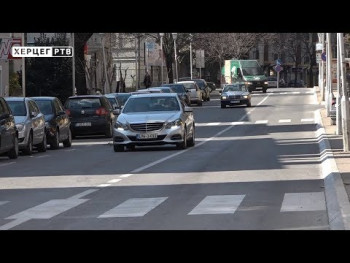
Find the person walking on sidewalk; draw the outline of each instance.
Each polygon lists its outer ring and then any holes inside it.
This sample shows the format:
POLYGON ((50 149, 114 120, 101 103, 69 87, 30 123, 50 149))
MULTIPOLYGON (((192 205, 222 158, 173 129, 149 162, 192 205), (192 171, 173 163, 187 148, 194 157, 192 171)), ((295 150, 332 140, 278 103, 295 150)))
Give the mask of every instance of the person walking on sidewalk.
POLYGON ((148 71, 147 69, 146 74, 144 78, 144 81, 143 82, 146 88, 149 88, 151 86, 152 82, 151 77, 148 71))

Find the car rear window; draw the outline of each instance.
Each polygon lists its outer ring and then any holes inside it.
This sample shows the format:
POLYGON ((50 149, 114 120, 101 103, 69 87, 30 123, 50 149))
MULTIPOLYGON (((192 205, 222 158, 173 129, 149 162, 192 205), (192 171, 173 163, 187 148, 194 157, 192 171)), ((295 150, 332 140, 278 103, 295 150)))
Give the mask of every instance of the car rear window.
POLYGON ((82 109, 97 108, 101 107, 101 103, 99 98, 73 98, 68 100, 66 107, 72 109, 82 109))
POLYGON ((11 109, 13 115, 16 116, 26 116, 27 112, 24 101, 8 101, 8 104, 11 109))

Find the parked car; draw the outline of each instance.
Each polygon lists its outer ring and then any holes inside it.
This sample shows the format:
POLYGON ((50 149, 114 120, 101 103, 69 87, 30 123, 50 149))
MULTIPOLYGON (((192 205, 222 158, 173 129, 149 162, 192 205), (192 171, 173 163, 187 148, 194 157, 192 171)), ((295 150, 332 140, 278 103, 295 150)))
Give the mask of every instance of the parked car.
POLYGON ((276 88, 277 86, 277 77, 273 76, 269 76, 268 78, 267 76, 268 86, 270 88, 276 88))
POLYGON ((184 149, 188 146, 194 146, 195 142, 195 123, 192 108, 186 106, 184 102, 180 100, 176 93, 156 93, 131 96, 125 105, 115 124, 113 137, 114 151, 124 151, 125 146, 129 149, 134 149, 135 145, 141 146, 152 145, 174 144, 180 149, 184 149))
POLYGON ((185 87, 183 84, 179 84, 177 83, 175 84, 162 84, 163 87, 170 87, 173 91, 177 93, 180 99, 184 101, 186 104, 190 106, 191 104, 190 96, 185 87))
POLYGON ((224 87, 221 94, 221 108, 225 108, 227 106, 232 106, 245 104, 248 106, 246 107, 251 107, 251 95, 248 90, 245 83, 235 83, 233 84, 229 84, 224 87))
POLYGON ((34 100, 30 98, 24 97, 6 97, 5 99, 11 109, 13 115, 15 119, 16 126, 18 131, 18 140, 19 148, 23 153, 27 155, 31 155, 33 151, 33 147, 36 146, 39 152, 45 152, 47 148, 47 141, 46 134, 45 121, 44 114, 40 110, 38 106, 34 100))
POLYGON ((112 93, 110 94, 114 94, 116 98, 117 99, 120 106, 121 108, 124 105, 127 100, 131 95, 131 93, 112 93))
POLYGON ((193 81, 195 81, 200 89, 202 90, 202 95, 203 101, 210 101, 210 89, 207 84, 207 82, 203 79, 193 79, 193 81))
POLYGON ((216 90, 216 86, 214 82, 207 82, 208 87, 210 88, 210 92, 211 92, 215 90, 216 90))
POLYGON ((15 124, 15 120, 11 110, 9 106, 3 97, 0 97, 0 155, 7 155, 11 159, 17 159, 19 151, 18 138, 18 132, 15 124))
POLYGON ((109 101, 114 110, 117 109, 121 109, 121 106, 120 106, 116 96, 113 94, 105 94, 105 95, 109 101))
POLYGON ((157 87, 157 88, 162 90, 164 94, 165 93, 177 93, 174 91, 169 87, 163 87, 165 86, 161 87, 157 87))
POLYGON ((304 81, 302 80, 297 80, 296 82, 293 80, 291 80, 290 82, 289 80, 288 87, 305 87, 304 81))
POLYGON ((60 100, 56 97, 31 97, 37 104, 40 110, 44 115, 45 121, 47 142, 50 146, 51 149, 58 149, 61 142, 62 142, 64 147, 71 147, 72 143, 72 134, 70 128, 70 120, 68 114, 67 114, 63 105, 60 100))
POLYGON ((202 106, 202 93, 195 81, 181 81, 176 84, 183 84, 185 87, 187 91, 189 91, 190 98, 190 102, 192 103, 196 103, 198 106, 202 106))
POLYGON ((107 138, 111 138, 113 134, 113 128, 115 121, 115 115, 119 114, 118 110, 113 110, 111 105, 107 98, 103 95, 81 95, 77 96, 73 96, 68 98, 65 104, 66 111, 69 116, 71 123, 70 127, 71 127, 72 136, 83 135, 104 134, 107 138))

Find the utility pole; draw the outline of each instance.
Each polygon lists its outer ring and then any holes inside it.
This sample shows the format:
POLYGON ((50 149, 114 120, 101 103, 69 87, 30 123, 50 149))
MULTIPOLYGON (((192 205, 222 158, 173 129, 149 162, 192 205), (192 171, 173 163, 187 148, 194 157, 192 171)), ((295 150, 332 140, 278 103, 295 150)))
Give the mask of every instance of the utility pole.
POLYGON ((327 49, 327 60, 326 58, 327 66, 327 80, 326 101, 326 105, 327 117, 331 116, 330 115, 331 103, 332 95, 332 74, 331 70, 332 62, 331 40, 331 33, 326 33, 327 49))
POLYGON ((190 36, 190 73, 191 81, 193 77, 192 66, 193 66, 192 59, 193 59, 192 56, 192 39, 193 35, 191 33, 190 36))
MULTIPOLYGON (((22 60, 22 89, 23 97, 27 96, 26 95, 26 91, 25 74, 26 74, 25 67, 25 57, 23 57, 22 60)), ((25 33, 22 33, 22 46, 25 46, 25 33)))
POLYGON ((344 44, 343 33, 338 33, 337 35, 339 39, 339 43, 340 59, 341 69, 340 67, 342 90, 342 97, 341 101, 342 111, 343 143, 343 151, 348 152, 350 148, 349 141, 349 100, 346 88, 346 66, 344 50, 344 44))
MULTIPOLYGON (((324 87, 325 89, 324 82, 324 62, 322 59, 321 62, 319 64, 319 85, 321 96, 321 101, 325 101, 325 92, 324 87)), ((319 41, 322 45, 322 48, 321 53, 325 52, 324 51, 324 33, 318 33, 319 41)))
POLYGON ((72 61, 72 95, 74 96, 76 95, 75 80, 75 45, 74 41, 75 43, 75 38, 74 33, 71 33, 71 45, 73 50, 72 61))
POLYGON ((337 87, 336 106, 336 133, 337 135, 341 135, 342 133, 342 116, 340 104, 341 93, 340 84, 341 79, 340 72, 340 66, 341 68, 340 59, 340 53, 339 48, 340 46, 339 37, 337 33, 337 87))

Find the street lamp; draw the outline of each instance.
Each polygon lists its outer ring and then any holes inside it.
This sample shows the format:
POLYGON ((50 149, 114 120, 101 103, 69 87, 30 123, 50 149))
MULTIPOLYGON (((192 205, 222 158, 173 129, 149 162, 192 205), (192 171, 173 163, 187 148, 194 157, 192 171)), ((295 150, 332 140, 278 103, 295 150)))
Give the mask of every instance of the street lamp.
POLYGON ((177 62, 177 58, 176 45, 177 33, 172 33, 172 34, 174 41, 174 48, 175 58, 175 62, 176 82, 178 82, 178 77, 177 62))
POLYGON ((192 34, 188 35, 190 36, 190 76, 192 81, 192 65, 193 67, 192 62, 192 58, 193 60, 192 55, 192 42, 193 36, 192 34))
POLYGON ((163 39, 164 33, 159 33, 160 37, 160 41, 161 55, 161 86, 163 83, 163 59, 164 61, 163 56, 163 39))

